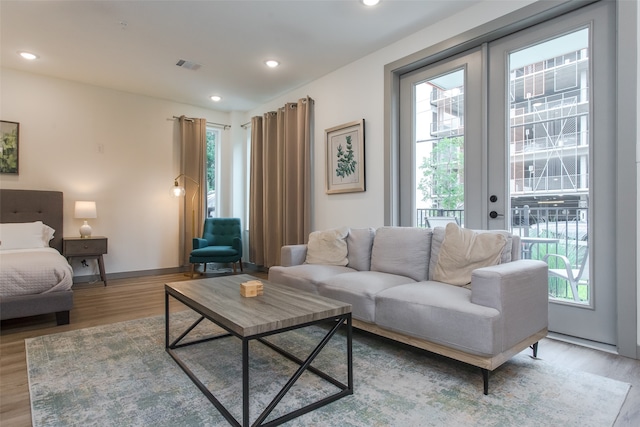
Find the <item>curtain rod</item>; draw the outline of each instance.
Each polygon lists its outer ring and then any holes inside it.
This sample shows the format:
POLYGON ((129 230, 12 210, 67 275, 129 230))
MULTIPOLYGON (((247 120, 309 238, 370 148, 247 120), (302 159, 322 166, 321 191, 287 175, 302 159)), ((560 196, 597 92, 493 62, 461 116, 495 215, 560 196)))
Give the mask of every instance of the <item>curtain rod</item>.
POLYGON ((251 121, 248 122, 243 124, 242 123, 241 127, 246 129, 251 123, 251 121))
MULTIPOLYGON (((209 125, 211 125, 221 127, 225 130, 228 128, 231 128, 231 125, 215 123, 207 121, 206 123, 209 125)), ((188 121, 194 121, 194 118, 186 117, 184 118, 188 121)), ((173 116, 173 119, 180 119, 180 117, 178 116, 173 116)))

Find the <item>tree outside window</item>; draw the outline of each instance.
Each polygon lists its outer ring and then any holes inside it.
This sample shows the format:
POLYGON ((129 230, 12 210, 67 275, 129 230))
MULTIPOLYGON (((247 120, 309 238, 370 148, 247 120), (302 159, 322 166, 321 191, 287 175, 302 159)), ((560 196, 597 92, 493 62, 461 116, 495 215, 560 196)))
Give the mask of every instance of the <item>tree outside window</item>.
POLYGON ((418 188, 422 194, 422 201, 431 201, 432 208, 449 209, 458 209, 462 207, 464 202, 464 181, 463 177, 464 163, 464 156, 463 152, 464 140, 462 136, 439 139, 434 145, 429 158, 423 157, 422 164, 418 167, 422 172, 422 176, 419 181, 418 188))

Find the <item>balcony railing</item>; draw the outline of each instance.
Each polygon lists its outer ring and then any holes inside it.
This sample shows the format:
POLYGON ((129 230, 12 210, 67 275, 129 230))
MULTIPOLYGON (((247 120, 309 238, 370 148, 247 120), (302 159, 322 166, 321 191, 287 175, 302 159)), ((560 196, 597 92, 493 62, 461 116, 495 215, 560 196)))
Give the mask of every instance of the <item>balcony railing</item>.
MULTIPOLYGON (((567 256, 573 269, 578 269, 588 250, 588 208, 546 207, 531 207, 525 206, 511 208, 511 220, 510 231, 515 235, 519 235, 526 242, 521 245, 521 257, 531 259, 542 260, 546 254, 551 253, 567 256)), ((417 209, 417 224, 421 227, 426 227, 428 217, 437 216, 446 216, 455 217, 460 225, 464 225, 464 212, 460 210, 432 209, 417 209)), ((552 278, 549 282, 549 296, 561 300, 575 301, 569 284, 564 280, 552 278)), ((588 278, 579 288, 581 303, 589 303, 591 293, 588 278)), ((551 265, 552 268, 563 268, 562 265, 551 265)))
MULTIPOLYGON (((588 208, 544 207, 535 207, 531 208, 526 207, 515 207, 511 209, 511 222, 510 231, 514 234, 523 237, 544 237, 558 239, 558 243, 549 244, 547 248, 538 248, 529 254, 535 259, 541 259, 546 254, 550 247, 565 249, 561 252, 552 252, 568 256, 574 263, 574 267, 579 260, 574 259, 576 253, 584 250, 585 244, 588 240, 588 208)), ((464 211, 459 209, 454 210, 442 209, 417 209, 417 225, 422 228, 427 226, 427 218, 445 216, 457 218, 458 224, 464 225, 464 211)))
POLYGON ((433 209, 417 209, 417 220, 416 224, 420 227, 426 228, 428 225, 427 218, 432 217, 451 217, 456 218, 458 224, 463 225, 464 223, 464 210, 433 209))

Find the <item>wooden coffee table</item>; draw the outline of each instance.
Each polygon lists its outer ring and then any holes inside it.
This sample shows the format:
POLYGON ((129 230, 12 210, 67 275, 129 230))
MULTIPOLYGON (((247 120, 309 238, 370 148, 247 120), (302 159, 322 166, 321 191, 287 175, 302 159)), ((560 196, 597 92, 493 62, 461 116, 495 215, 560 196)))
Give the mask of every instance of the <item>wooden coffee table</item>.
POLYGON ((240 296, 240 284, 250 280, 259 280, 249 275, 236 275, 224 277, 165 283, 165 349, 197 386, 231 424, 237 426, 273 426, 278 425, 353 393, 352 332, 351 305, 263 280, 265 294, 255 297, 247 298, 240 296), (242 412, 242 423, 235 418, 185 364, 173 349, 231 336, 242 339, 242 412), (253 423, 249 423, 249 344, 251 340, 257 340, 301 366, 253 423), (334 385, 340 390, 336 393, 265 423, 264 421, 305 371, 309 371, 334 385), (330 321, 330 330, 305 360, 300 359, 281 348, 267 341, 264 337, 316 324, 330 321), (310 365, 335 334, 343 325, 347 329, 347 385, 310 365), (170 343, 170 295, 202 316, 188 328, 174 341, 170 343), (182 340, 205 318, 223 328, 227 333, 181 344, 182 340))

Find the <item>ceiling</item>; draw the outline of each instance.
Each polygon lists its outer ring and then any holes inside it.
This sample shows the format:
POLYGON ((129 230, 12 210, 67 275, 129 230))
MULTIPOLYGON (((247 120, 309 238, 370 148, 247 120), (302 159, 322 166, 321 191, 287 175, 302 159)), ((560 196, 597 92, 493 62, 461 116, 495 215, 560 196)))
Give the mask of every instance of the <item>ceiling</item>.
POLYGON ((156 1, 148 0, 126 1, 16 1, 0 0, 1 65, 6 67, 223 111, 247 111, 395 42, 425 27, 476 3, 481 0, 383 0, 377 7, 367 8, 359 0, 219 1, 156 1), (40 56, 36 61, 25 61, 16 53, 22 49, 40 56), (176 66, 180 59, 201 65, 197 70, 176 66), (282 64, 273 70, 265 66, 266 59, 276 59, 282 64), (217 94, 223 99, 216 104, 208 98, 217 94))

